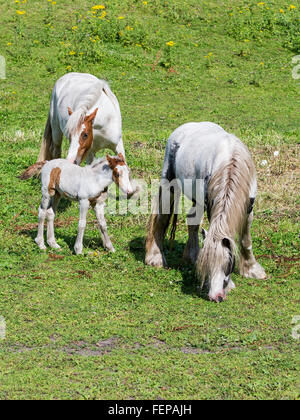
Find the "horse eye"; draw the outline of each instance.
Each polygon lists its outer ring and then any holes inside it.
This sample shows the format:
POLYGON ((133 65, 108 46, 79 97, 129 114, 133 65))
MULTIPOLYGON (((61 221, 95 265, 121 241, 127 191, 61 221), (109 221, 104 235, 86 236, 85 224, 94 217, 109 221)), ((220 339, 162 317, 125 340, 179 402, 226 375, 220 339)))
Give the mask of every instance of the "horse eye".
POLYGON ((226 278, 223 283, 223 287, 224 289, 228 286, 229 280, 229 278, 226 278))
POLYGON ((88 134, 86 133, 85 132, 82 136, 83 139, 87 139, 88 138, 88 134))

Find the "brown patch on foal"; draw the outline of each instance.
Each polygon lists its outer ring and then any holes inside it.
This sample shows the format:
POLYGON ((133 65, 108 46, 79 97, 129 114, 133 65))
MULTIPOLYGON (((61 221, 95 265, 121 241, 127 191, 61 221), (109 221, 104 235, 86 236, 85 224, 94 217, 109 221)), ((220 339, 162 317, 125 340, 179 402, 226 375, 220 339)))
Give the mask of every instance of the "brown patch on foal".
POLYGON ((108 155, 106 155, 106 158, 108 162, 109 166, 112 170, 112 177, 114 181, 118 186, 119 184, 119 173, 117 167, 118 166, 125 166, 126 164, 124 156, 123 157, 122 153, 119 153, 117 157, 111 157, 108 155))
POLYGON ((53 168, 50 174, 50 178, 49 182, 48 189, 49 194, 51 197, 55 195, 55 192, 56 190, 59 186, 61 171, 61 169, 57 167, 58 168, 53 168))

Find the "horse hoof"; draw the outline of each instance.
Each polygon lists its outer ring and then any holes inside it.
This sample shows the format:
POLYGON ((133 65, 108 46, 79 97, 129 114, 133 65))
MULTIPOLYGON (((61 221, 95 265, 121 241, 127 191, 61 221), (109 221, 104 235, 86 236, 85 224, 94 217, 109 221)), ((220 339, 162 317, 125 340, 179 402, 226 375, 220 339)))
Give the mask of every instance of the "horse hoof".
POLYGON ((241 273, 243 277, 249 278, 260 279, 262 280, 267 278, 266 273, 262 266, 259 264, 257 263, 248 269, 244 270, 245 271, 241 273))
POLYGON ((158 267, 162 267, 166 266, 166 263, 162 255, 158 254, 157 255, 151 256, 147 256, 145 260, 145 264, 151 266, 158 267))
POLYGON ((46 250, 46 247, 43 241, 42 241, 37 238, 35 238, 35 241, 38 246, 40 250, 46 250))
POLYGON ((52 248, 57 249, 61 249, 61 247, 55 242, 48 242, 48 245, 52 248))

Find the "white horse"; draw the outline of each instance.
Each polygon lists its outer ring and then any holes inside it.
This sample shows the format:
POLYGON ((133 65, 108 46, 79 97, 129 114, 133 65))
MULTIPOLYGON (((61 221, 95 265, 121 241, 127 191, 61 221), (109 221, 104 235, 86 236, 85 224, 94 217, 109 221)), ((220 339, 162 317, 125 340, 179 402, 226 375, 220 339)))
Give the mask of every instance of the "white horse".
POLYGON ((106 82, 90 74, 80 73, 68 73, 59 79, 56 83, 53 90, 50 105, 50 109, 39 156, 37 161, 40 162, 46 160, 56 159, 61 157, 61 148, 63 134, 70 142, 69 150, 67 159, 79 165, 86 157, 87 163, 92 163, 95 154, 98 150, 108 148, 117 154, 121 153, 125 158, 125 154, 122 137, 122 125, 120 109, 118 101, 106 82))
MULTIPOLYGON (((174 191, 169 183, 176 180, 182 191, 194 204, 188 216, 197 220, 192 223, 188 224, 189 238, 184 253, 184 257, 191 261, 196 263, 197 275, 203 286, 206 282, 209 289, 209 299, 218 302, 224 300, 228 291, 235 287, 230 277, 234 268, 236 249, 236 236, 239 236, 239 269, 242 276, 262 279, 266 277, 265 271, 256 261, 252 251, 252 243, 250 229, 253 218, 253 208, 257 187, 255 167, 248 149, 237 137, 228 133, 218 125, 207 122, 185 124, 176 129, 169 138, 166 149, 159 197, 149 223, 149 228, 146 244, 146 264, 156 266, 165 266, 166 262, 163 253, 163 242, 167 228, 170 222, 171 214, 174 209, 174 191), (203 248, 199 251, 198 230, 203 218, 204 209, 210 222, 210 226, 204 242, 203 248), (203 194, 198 194, 199 182, 196 180, 203 180, 203 194), (163 212, 165 201, 169 201, 170 212, 163 212), (185 181, 192 180, 191 184, 185 181)), ((176 215, 174 215, 172 237, 176 229, 176 215)))
POLYGON ((58 204, 62 196, 72 200, 79 200, 80 216, 78 227, 78 233, 74 249, 77 254, 81 254, 83 246, 83 237, 86 225, 86 218, 89 207, 92 206, 95 212, 103 242, 104 247, 111 252, 115 251, 107 232, 107 228, 104 213, 105 202, 107 195, 107 188, 113 181, 117 184, 125 194, 132 194, 133 191, 130 180, 130 171, 121 152, 118 156, 111 157, 108 155, 104 158, 95 160, 92 164, 84 167, 77 166, 64 159, 57 159, 37 163, 27 170, 27 176, 22 179, 29 179, 36 169, 41 170, 42 198, 39 210, 39 216, 38 233, 35 241, 41 250, 45 250, 46 248, 43 235, 45 218, 47 218, 47 242, 49 246, 56 249, 60 248, 55 239, 54 232, 54 220, 58 204))

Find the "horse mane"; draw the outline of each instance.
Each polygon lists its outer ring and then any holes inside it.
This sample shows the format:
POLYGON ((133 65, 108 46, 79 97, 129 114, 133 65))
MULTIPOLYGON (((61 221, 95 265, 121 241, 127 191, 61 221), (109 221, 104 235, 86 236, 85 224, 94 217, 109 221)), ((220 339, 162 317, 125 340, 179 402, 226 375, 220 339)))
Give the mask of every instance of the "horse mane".
POLYGON ((80 98, 80 102, 77 106, 77 109, 73 111, 67 122, 66 126, 66 130, 69 137, 70 137, 78 132, 83 123, 85 118, 88 111, 97 101, 101 95, 102 91, 106 88, 107 84, 104 80, 96 79, 92 90, 90 89, 85 95, 80 98))
POLYGON ((92 169, 98 166, 103 163, 107 160, 105 157, 100 157, 102 158, 97 158, 92 161, 89 165, 85 165, 88 166, 92 169))
POLYGON ((224 238, 228 238, 232 255, 237 254, 237 247, 235 243, 235 236, 242 233, 249 204, 249 197, 251 186, 255 173, 255 168, 249 151, 234 135, 230 136, 235 140, 231 155, 225 162, 221 163, 219 167, 212 176, 208 184, 207 195, 207 205, 210 215, 210 227, 202 249, 199 254, 197 262, 197 272, 202 279, 202 285, 208 275, 212 275, 214 271, 224 261, 225 253, 228 252, 222 242, 224 238))

